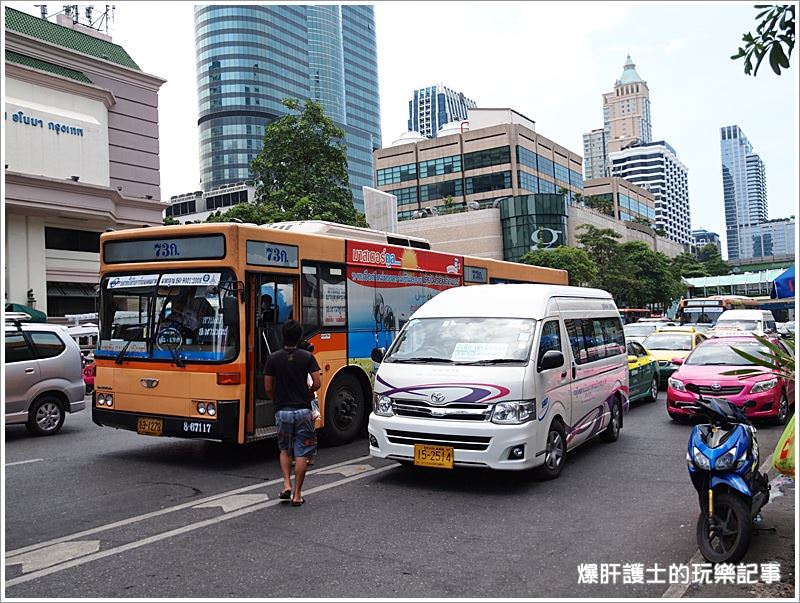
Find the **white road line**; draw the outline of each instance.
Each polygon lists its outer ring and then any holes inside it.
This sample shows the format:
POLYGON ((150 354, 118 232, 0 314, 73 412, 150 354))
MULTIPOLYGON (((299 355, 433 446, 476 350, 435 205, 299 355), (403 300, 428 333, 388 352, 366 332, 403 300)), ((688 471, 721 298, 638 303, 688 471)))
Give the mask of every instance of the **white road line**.
POLYGON ((90 541, 79 541, 59 543, 45 548, 23 554, 13 558, 6 559, 6 565, 22 564, 22 572, 27 573, 60 564, 70 560, 100 551, 100 541, 95 539, 90 541))
MULTIPOLYGON (((661 596, 661 598, 681 598, 692 584, 688 583, 676 583, 669 586, 665 592, 661 596)), ((689 567, 694 567, 692 565, 704 563, 705 560, 698 549, 689 561, 688 563, 689 567)), ((767 474, 771 465, 772 455, 770 455, 759 468, 759 472, 767 474)))
MULTIPOLYGON (((250 513, 284 503, 279 498, 262 503, 257 504, 210 519, 197 522, 140 540, 75 559, 37 571, 14 578, 5 582, 6 587, 13 586, 43 577, 47 575, 137 548, 225 521, 250 513)), ((306 490, 303 495, 320 492, 396 468, 399 464, 394 463, 368 472, 360 473, 356 475, 306 490)))
MULTIPOLYGON (((20 548, 6 553, 6 557, 9 557, 62 542, 81 539, 86 536, 109 530, 180 510, 196 506, 208 502, 277 484, 282 482, 282 477, 272 480, 216 494, 202 499, 196 500, 137 516, 93 528, 76 533, 20 548)), ((307 472, 307 477, 311 475, 371 458, 370 454, 307 472)))
POLYGON ((5 464, 5 467, 8 467, 18 465, 43 461, 43 459, 39 458, 35 459, 26 460, 8 463, 5 464))

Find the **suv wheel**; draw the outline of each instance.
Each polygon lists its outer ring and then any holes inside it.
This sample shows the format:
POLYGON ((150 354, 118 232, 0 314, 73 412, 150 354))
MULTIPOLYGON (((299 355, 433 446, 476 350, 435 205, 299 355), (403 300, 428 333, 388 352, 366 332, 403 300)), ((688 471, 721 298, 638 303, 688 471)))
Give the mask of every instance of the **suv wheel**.
POLYGON ((34 402, 31 406, 28 413, 27 429, 31 434, 42 436, 52 435, 58 432, 61 428, 64 422, 65 414, 60 401, 55 396, 49 395, 45 395, 34 402))

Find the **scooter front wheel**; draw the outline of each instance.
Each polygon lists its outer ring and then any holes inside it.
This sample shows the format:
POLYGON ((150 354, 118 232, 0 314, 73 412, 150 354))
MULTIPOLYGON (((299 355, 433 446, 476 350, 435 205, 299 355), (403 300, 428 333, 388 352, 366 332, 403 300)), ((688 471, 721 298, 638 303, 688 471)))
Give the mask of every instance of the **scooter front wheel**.
POLYGON ((708 512, 701 512, 697 524, 697 539, 700 552, 707 561, 714 563, 736 563, 740 561, 748 550, 752 532, 752 519, 750 515, 748 506, 742 498, 726 492, 715 492, 713 517, 709 517, 708 512))

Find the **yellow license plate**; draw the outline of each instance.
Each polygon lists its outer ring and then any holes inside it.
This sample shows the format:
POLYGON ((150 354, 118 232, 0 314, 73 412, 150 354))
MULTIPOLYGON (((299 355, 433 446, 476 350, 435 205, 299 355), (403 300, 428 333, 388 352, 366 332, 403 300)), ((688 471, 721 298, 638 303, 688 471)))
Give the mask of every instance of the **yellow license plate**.
POLYGON ((137 432, 144 435, 163 436, 163 420, 159 419, 139 417, 137 420, 137 432))
POLYGON ((420 466, 453 469, 454 449, 451 447, 429 445, 415 444, 414 449, 414 464, 420 466))

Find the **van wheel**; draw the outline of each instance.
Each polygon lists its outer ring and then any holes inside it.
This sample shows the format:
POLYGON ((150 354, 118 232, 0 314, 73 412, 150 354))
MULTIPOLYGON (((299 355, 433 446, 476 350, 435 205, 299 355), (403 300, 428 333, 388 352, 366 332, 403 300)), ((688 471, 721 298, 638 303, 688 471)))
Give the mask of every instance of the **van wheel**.
POLYGON ((566 458, 566 437, 564 428, 560 422, 556 420, 551 423, 548 431, 545 452, 544 456, 545 460, 544 464, 537 468, 537 474, 540 479, 547 480, 558 478, 563 468, 566 458))
POLYGON ((363 419, 365 412, 365 401, 364 394, 357 379, 353 375, 345 374, 336 378, 328 390, 325 402, 325 423, 322 433, 324 441, 331 445, 343 444, 354 440, 358 435, 363 425, 363 419))
POLYGON ((43 436, 52 435, 58 432, 61 428, 65 419, 65 413, 58 398, 51 395, 45 395, 34 402, 31 406, 28 413, 28 420, 26 426, 29 432, 38 436, 43 436))
POLYGON ((609 424, 605 430, 599 436, 602 441, 609 443, 617 441, 618 440, 621 426, 621 410, 619 401, 615 400, 611 407, 609 424))

